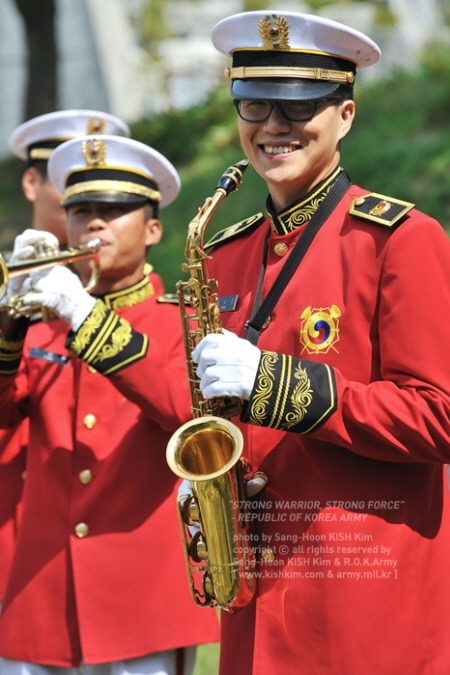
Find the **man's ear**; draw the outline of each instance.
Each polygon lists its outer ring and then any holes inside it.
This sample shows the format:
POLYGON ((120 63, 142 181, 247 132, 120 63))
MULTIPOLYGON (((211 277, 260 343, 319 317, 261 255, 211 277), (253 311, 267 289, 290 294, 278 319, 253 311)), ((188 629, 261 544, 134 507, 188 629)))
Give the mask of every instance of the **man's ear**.
POLYGON ((340 104, 341 123, 339 140, 341 140, 347 135, 350 130, 352 126, 355 115, 355 102, 351 99, 347 99, 340 104))
POLYGON ((147 247, 152 246, 160 242, 162 236, 163 230, 161 222, 157 219, 152 217, 148 217, 146 221, 146 240, 145 242, 147 247))
POLYGON ((41 185, 43 179, 39 172, 33 167, 28 167, 23 173, 21 182, 22 188, 23 193, 25 197, 30 203, 34 203, 36 201, 39 189, 41 185))

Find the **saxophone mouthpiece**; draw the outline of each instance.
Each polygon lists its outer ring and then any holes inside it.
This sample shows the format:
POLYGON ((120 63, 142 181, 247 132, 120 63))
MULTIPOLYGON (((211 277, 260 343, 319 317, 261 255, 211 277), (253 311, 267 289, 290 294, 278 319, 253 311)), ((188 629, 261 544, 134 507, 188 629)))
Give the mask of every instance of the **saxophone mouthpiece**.
POLYGON ((224 172, 219 181, 216 189, 223 190, 226 196, 237 189, 241 183, 245 172, 249 164, 248 159, 244 159, 232 165, 224 172))

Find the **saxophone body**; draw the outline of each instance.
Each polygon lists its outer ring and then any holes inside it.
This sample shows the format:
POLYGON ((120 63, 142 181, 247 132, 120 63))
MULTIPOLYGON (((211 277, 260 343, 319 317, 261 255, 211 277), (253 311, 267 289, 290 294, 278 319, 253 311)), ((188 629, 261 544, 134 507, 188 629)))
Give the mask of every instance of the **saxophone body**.
POLYGON ((203 400, 191 355, 195 347, 206 334, 222 331, 215 280, 208 277, 204 238, 205 231, 222 200, 239 186, 248 163, 244 160, 228 168, 219 181, 214 195, 207 199, 189 225, 185 252, 186 262, 183 269, 189 273, 188 280, 177 283, 191 399, 192 419, 174 433, 168 443, 166 457, 170 468, 179 477, 189 482, 189 489, 179 491, 177 506, 181 522, 189 583, 194 601, 201 606, 218 606, 232 613, 251 602, 255 590, 254 563, 244 481, 249 466, 242 456, 243 440, 240 429, 228 419, 240 413, 241 401, 233 397, 203 400))

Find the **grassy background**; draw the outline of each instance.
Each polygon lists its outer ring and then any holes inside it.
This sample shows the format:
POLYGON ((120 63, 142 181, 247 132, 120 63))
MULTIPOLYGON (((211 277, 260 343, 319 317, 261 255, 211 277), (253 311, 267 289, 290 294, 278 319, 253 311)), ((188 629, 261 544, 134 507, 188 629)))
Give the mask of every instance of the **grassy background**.
POLYGON ((218 673, 219 653, 219 644, 213 644, 211 645, 205 645, 198 648, 196 666, 194 671, 194 675, 215 675, 218 673))

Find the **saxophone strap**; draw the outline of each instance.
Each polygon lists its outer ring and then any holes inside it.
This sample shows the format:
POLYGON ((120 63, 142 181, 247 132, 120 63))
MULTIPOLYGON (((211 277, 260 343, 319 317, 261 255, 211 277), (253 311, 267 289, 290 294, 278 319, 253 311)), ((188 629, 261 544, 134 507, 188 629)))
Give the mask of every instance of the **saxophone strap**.
POLYGON ((264 300, 262 302, 262 293, 268 242, 268 234, 265 241, 262 267, 260 274, 251 319, 245 324, 245 338, 253 344, 257 344, 263 326, 275 306, 322 225, 332 213, 350 186, 350 181, 343 169, 336 179, 321 206, 314 214, 303 233, 298 240, 282 269, 264 300))

